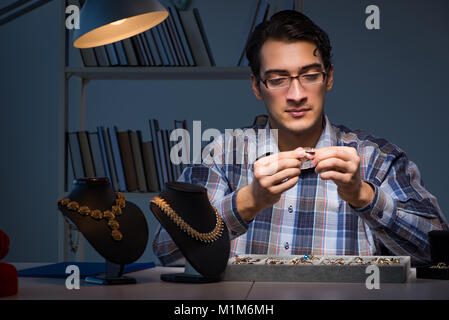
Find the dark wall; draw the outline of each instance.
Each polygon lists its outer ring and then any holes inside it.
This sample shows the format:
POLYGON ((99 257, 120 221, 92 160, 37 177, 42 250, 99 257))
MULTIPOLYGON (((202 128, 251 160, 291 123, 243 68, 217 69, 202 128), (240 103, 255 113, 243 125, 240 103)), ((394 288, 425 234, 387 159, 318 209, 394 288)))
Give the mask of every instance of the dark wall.
MULTIPOLYGON (((449 131, 445 121, 448 108, 444 87, 448 71, 449 44, 447 38, 449 23, 444 17, 449 8, 447 1, 357 1, 305 0, 304 11, 329 33, 334 50, 335 85, 326 102, 326 111, 331 121, 355 129, 360 128, 387 139, 403 148, 420 169, 426 186, 439 200, 442 210, 449 216, 449 203, 444 182, 449 178, 444 164, 449 155, 447 139, 449 131), (370 4, 378 4, 381 14, 381 29, 370 31, 365 29, 365 8, 370 4)), ((0 212, 0 227, 11 236, 11 250, 7 259, 11 261, 55 261, 58 257, 58 215, 56 201, 62 192, 58 183, 62 169, 59 159, 61 100, 60 63, 62 59, 59 38, 61 30, 58 15, 59 4, 55 2, 0 28, 0 70, 1 138, 2 156, 0 166, 2 208, 0 212)), ((253 95, 248 81, 94 81, 88 84, 86 93, 87 105, 86 129, 91 130, 98 125, 111 126, 116 125, 121 129, 143 129, 144 139, 149 138, 148 118, 158 118, 163 128, 171 126, 174 119, 187 119, 190 127, 193 120, 201 120, 203 131, 208 128, 224 129, 244 126, 252 122, 254 115, 266 112, 265 108, 253 95)), ((199 7, 217 64, 221 66, 236 65, 246 34, 246 19, 250 18, 254 0, 240 1, 194 0, 192 5, 199 7)), ((71 81, 71 130, 80 130, 79 115, 76 111, 78 83, 71 81)), ((147 207, 147 198, 130 199, 139 204, 145 212, 152 231, 157 225, 147 207)), ((93 260, 100 259, 87 245, 85 258, 93 260)), ((152 260, 150 240, 147 251, 142 259, 152 260)), ((71 62, 79 64, 79 56, 72 52, 71 62)))

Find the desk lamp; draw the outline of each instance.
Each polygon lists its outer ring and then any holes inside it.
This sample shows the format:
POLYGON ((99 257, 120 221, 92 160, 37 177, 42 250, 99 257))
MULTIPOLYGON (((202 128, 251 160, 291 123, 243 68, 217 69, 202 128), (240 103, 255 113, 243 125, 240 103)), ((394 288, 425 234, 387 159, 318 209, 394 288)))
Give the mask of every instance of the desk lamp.
POLYGON ((168 11, 156 0, 87 0, 80 12, 80 29, 75 29, 74 38, 74 46, 78 48, 90 48, 105 45, 122 40, 143 32, 157 25, 163 21, 168 17, 168 11))

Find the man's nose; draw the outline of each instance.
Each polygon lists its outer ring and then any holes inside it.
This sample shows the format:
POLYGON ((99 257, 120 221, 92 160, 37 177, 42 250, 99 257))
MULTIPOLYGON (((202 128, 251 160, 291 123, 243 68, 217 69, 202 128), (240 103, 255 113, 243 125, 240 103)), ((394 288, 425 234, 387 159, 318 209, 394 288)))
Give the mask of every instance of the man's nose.
POLYGON ((293 78, 287 92, 286 99, 288 100, 292 100, 296 102, 300 101, 306 97, 306 91, 302 85, 301 84, 298 78, 293 78))

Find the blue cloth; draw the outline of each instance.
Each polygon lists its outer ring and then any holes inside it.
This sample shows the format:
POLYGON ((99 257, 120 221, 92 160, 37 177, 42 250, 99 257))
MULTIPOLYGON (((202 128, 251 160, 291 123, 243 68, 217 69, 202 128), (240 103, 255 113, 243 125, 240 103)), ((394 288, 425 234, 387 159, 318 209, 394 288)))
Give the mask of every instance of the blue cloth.
MULTIPOLYGON (((62 263, 50 264, 48 265, 30 268, 18 271, 18 277, 56 278, 67 278, 66 267, 70 265, 75 265, 79 267, 80 271, 80 278, 84 279, 85 277, 97 275, 105 272, 106 263, 78 262, 60 262, 62 263)), ((124 269, 124 274, 138 271, 154 267, 156 265, 152 262, 147 263, 134 263, 126 265, 124 269)))

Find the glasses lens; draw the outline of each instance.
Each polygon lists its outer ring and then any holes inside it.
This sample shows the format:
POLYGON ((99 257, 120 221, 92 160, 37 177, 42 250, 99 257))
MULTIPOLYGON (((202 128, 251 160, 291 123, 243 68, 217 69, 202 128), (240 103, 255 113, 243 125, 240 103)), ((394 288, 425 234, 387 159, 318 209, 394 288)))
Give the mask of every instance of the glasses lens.
POLYGON ((309 85, 321 83, 324 81, 324 73, 318 72, 320 73, 314 73, 304 74, 300 76, 301 82, 304 85, 309 85))
POLYGON ((290 84, 290 77, 278 77, 276 78, 271 78, 266 80, 267 87, 271 89, 276 89, 288 87, 290 84))

